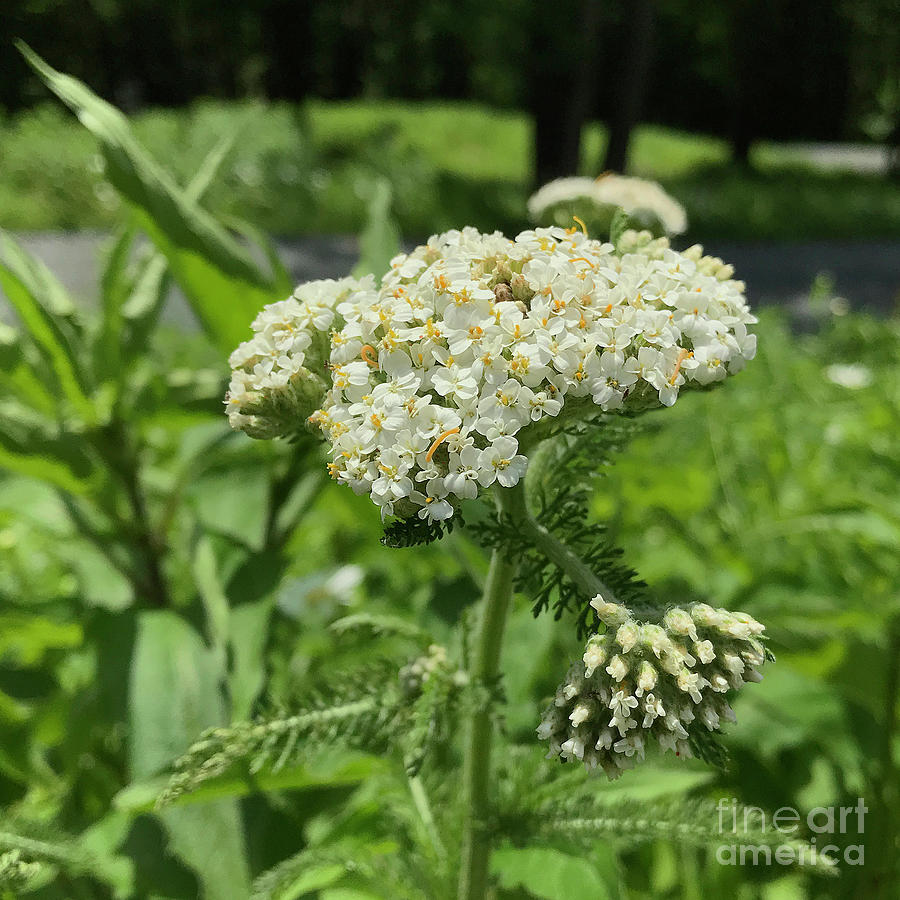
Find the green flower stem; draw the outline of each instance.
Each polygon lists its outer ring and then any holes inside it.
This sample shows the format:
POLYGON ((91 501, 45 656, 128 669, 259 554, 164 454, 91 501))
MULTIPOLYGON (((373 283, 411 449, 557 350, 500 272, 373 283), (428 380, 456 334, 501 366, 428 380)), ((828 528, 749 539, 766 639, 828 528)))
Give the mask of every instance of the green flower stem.
POLYGON ((564 543, 556 537, 533 517, 527 507, 524 479, 519 484, 505 492, 504 510, 522 531, 529 543, 533 544, 546 558, 564 572, 569 579, 589 597, 593 597, 600 593, 608 602, 618 602, 612 590, 564 543))
MULTIPOLYGON (((496 549, 492 555, 483 594, 480 626, 473 660, 470 669, 470 677, 480 701, 474 705, 468 726, 463 775, 465 813, 458 900, 482 900, 486 896, 492 832, 490 823, 491 805, 491 754, 494 724, 493 717, 493 688, 499 673, 503 634, 517 566, 513 555, 508 550, 496 549)), ((501 489, 498 501, 501 511, 508 512, 505 507, 510 491, 501 489)))

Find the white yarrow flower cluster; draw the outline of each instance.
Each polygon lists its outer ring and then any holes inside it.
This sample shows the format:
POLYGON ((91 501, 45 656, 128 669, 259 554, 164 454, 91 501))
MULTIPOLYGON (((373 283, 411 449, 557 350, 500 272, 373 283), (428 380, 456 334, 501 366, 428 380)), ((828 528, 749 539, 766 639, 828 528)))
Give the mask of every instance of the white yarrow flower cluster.
POLYGON ((331 443, 331 476, 374 500, 385 516, 417 517, 433 522, 449 519, 462 501, 493 485, 514 486, 524 474, 528 462, 519 445, 520 432, 536 423, 594 405, 604 412, 673 404, 684 385, 712 383, 740 370, 755 353, 755 338, 746 327, 756 321, 745 302, 742 283, 731 279, 730 267, 702 255, 699 246, 680 254, 647 233, 625 232, 618 247, 589 238, 575 229, 543 228, 521 233, 513 240, 468 228, 435 236, 409 254, 396 257, 378 289, 372 281, 318 283, 321 315, 304 314, 301 328, 287 329, 281 308, 274 313, 274 326, 261 314, 258 333, 270 331, 290 345, 291 356, 273 344, 267 355, 239 347, 229 409, 234 425, 253 435, 283 425, 284 391, 295 406, 320 389, 319 408, 309 417, 331 443), (315 370, 309 358, 317 339, 308 329, 321 330, 330 346, 326 364, 315 370), (274 406, 278 412, 259 425, 259 404, 274 406))
POLYGON ((375 283, 371 277, 362 281, 351 279, 314 281, 300 285, 289 299, 266 306, 252 323, 253 338, 241 344, 230 356, 232 375, 226 400, 226 410, 231 426, 257 438, 271 438, 295 432, 319 405, 329 383, 325 366, 330 352, 330 343, 327 336, 334 322, 336 305, 353 290, 371 289, 375 283))
POLYGON ((765 628, 751 616, 701 604, 668 610, 661 625, 634 621, 627 608, 597 597, 591 602, 608 630, 589 639, 582 661, 573 665, 537 729, 538 736, 551 744, 547 758, 578 759, 589 768, 601 767, 612 780, 641 760, 653 745, 690 758, 690 738, 695 729, 718 730, 722 720, 736 721, 726 696, 746 682, 761 680, 759 669, 767 657, 760 636, 765 628))
POLYGON ((568 177, 555 180, 544 185, 528 199, 528 208, 532 221, 544 224, 564 224, 569 222, 573 214, 581 215, 600 224, 609 222, 616 209, 623 209, 625 213, 638 219, 646 217, 648 224, 652 222, 663 234, 674 235, 683 233, 688 228, 685 209, 656 182, 629 176, 607 173, 595 179, 584 177, 568 177))

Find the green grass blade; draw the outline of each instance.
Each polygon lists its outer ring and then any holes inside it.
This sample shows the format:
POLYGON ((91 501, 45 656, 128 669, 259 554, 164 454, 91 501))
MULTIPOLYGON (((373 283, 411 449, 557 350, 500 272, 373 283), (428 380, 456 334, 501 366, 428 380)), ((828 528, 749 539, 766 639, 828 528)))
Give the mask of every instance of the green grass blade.
MULTIPOLYGON (((227 352, 246 336, 248 323, 262 306, 280 297, 275 285, 240 244, 154 161, 136 139, 126 118, 120 111, 95 95, 81 81, 57 72, 21 42, 18 47, 29 63, 52 91, 75 112, 81 122, 100 142, 109 181, 134 209, 138 223, 167 259, 173 275, 185 293, 204 327, 222 351, 227 352)), ((217 155, 208 168, 215 171, 217 155)))
POLYGON ((360 259, 352 274, 359 277, 372 273, 379 279, 389 270, 390 261, 400 250, 400 239, 399 232, 391 214, 392 191, 389 181, 380 178, 376 183, 369 203, 367 224, 360 237, 360 259))
POLYGON ((0 262, 0 284, 33 340, 51 366, 63 395, 82 418, 89 423, 94 420, 94 408, 89 398, 79 356, 80 351, 71 317, 62 288, 14 242, 1 232, 0 239, 5 259, 0 262))

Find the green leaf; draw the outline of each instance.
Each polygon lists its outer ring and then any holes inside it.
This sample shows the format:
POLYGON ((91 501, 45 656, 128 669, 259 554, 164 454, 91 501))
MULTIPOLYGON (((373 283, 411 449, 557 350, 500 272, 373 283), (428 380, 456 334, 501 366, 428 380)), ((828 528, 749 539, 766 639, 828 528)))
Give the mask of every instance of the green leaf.
MULTIPOLYGON (((202 730, 224 721, 224 706, 220 692, 222 674, 216 654, 206 647, 194 629, 173 612, 144 612, 139 618, 138 633, 130 681, 130 758, 133 777, 143 779, 155 775, 173 758, 179 755, 202 730)), ((225 900, 248 895, 250 879, 245 853, 244 838, 238 807, 233 800, 218 800, 205 805, 165 810, 159 816, 170 838, 172 851, 197 872, 207 900, 225 900)))
POLYGON ((87 395, 85 381, 78 357, 79 350, 72 330, 64 320, 71 312, 71 303, 55 280, 13 241, 1 232, 0 239, 5 259, 0 264, 0 284, 35 343, 39 347, 55 374, 62 392, 86 423, 91 423, 94 418, 94 409, 87 395))
MULTIPOLYGON (((299 766, 286 767, 276 772, 265 770, 251 777, 242 775, 219 778, 201 785, 190 793, 181 794, 169 803, 172 808, 207 804, 212 800, 224 798, 239 798, 263 792, 292 791, 315 791, 325 788, 336 788, 357 785, 374 773, 382 771, 385 765, 380 759, 359 752, 338 750, 315 758, 299 766)), ((164 775, 131 784, 117 794, 114 801, 116 808, 132 815, 155 811, 159 798, 169 784, 169 777, 164 775)))
POLYGON ((374 274, 378 280, 389 270, 391 260, 400 250, 400 241, 399 232, 391 214, 392 191, 390 183, 381 177, 375 183, 372 197, 369 204, 367 225, 360 236, 360 259, 353 271, 356 278, 369 274, 374 274))
POLYGON ((253 900, 296 900, 306 894, 326 888, 340 880, 346 873, 347 869, 346 865, 339 863, 325 863, 318 865, 307 865, 304 860, 298 860, 304 871, 294 874, 290 879, 286 878, 273 889, 266 887, 255 887, 253 894, 253 900))
POLYGON ((82 838, 56 834, 45 826, 37 825, 27 825, 5 817, 4 825, 0 833, 0 853, 11 851, 18 852, 26 860, 48 864, 52 868, 50 872, 61 870, 72 876, 87 876, 108 884, 113 890, 113 896, 120 899, 129 896, 133 881, 133 864, 127 858, 116 855, 89 831, 82 838))
MULTIPOLYGON (((134 279, 130 294, 122 308, 122 316, 128 327, 124 344, 129 354, 144 347, 157 323, 165 301, 169 285, 167 262, 165 256, 157 252, 145 256, 134 279)), ((185 194, 190 200, 198 202, 213 181, 222 163, 232 148, 238 131, 236 130, 214 145, 185 190, 185 194)))
POLYGON ((229 215, 224 222, 251 245, 255 245, 266 260, 274 280, 275 289, 280 296, 287 296, 293 291, 294 285, 293 279, 281 260, 274 242, 265 232, 246 220, 229 215))
POLYGON ((261 550, 265 542, 269 503, 269 480, 265 467, 256 460, 252 467, 231 468, 227 470, 203 473, 191 486, 190 493, 198 519, 204 528, 215 533, 222 534, 247 545, 254 550, 261 550))
POLYGON ((555 849, 542 847, 520 848, 507 847, 496 850, 491 856, 491 869, 504 889, 523 888, 532 896, 546 900, 570 900, 575 897, 587 897, 604 900, 610 896, 606 885, 593 865, 586 859, 569 855, 555 849))
POLYGON ((240 124, 216 143, 207 154, 200 166, 185 189, 185 196, 192 201, 199 201, 213 183, 222 165, 230 153, 244 125, 240 124))
MULTIPOLYGON (((204 327, 223 352, 227 352, 248 335, 248 324, 262 306, 281 297, 272 279, 265 274, 246 250, 151 158, 136 139, 125 116, 112 106, 95 95, 81 81, 57 72, 21 42, 18 47, 29 63, 54 93, 75 112, 82 124, 99 140, 106 165, 106 175, 112 185, 134 208, 138 223, 168 260, 170 268, 204 327)), ((215 168, 215 156, 209 163, 210 170, 215 168)))
POLYGON ((0 659, 17 666, 26 667, 34 667, 40 665, 48 653, 54 650, 76 648, 82 644, 82 630, 80 625, 73 623, 59 623, 47 617, 9 613, 0 616, 0 659))
POLYGON ((55 382, 52 378, 48 381, 38 361, 39 357, 36 348, 13 328, 0 323, 0 385, 9 396, 20 400, 46 416, 55 417, 57 404, 55 382))
POLYGON ((13 451, 0 445, 0 469, 5 469, 15 473, 44 481, 72 494, 86 493, 90 488, 89 482, 74 473, 70 467, 63 463, 40 455, 13 451))
POLYGON ((610 226, 610 242, 617 246, 625 231, 628 230, 630 223, 629 215, 621 208, 617 208, 612 218, 610 226))
POLYGON ((68 564, 74 574, 78 577, 81 601, 84 605, 104 608, 114 612, 120 612, 127 608, 134 600, 133 586, 124 576, 121 571, 112 565, 108 554, 112 555, 114 551, 113 544, 104 544, 104 552, 85 541, 67 541, 59 549, 60 559, 68 564))
POLYGON ((129 296, 132 284, 128 263, 134 245, 135 233, 133 228, 123 228, 110 248, 101 278, 102 321, 95 352, 95 366, 107 377, 112 377, 120 371, 121 339, 123 321, 122 310, 129 296))
POLYGON ((123 340, 123 348, 130 356, 146 347, 150 335, 157 324, 164 305, 170 282, 166 258, 157 252, 148 256, 142 263, 129 296, 122 308, 122 313, 126 334, 123 340))
POLYGON ((230 641, 232 652, 232 666, 228 680, 231 702, 232 720, 250 719, 255 701, 264 687, 266 674, 265 652, 269 631, 269 625, 274 607, 274 598, 266 598, 255 602, 242 604, 232 609, 230 619, 230 641))
POLYGON ((201 536, 195 548, 192 568, 195 582, 206 613, 206 623, 211 645, 224 656, 229 633, 229 606, 219 576, 217 559, 211 542, 208 536, 201 536))
POLYGON ((3 424, 0 434, 0 466, 19 473, 44 480, 72 493, 84 492, 88 489, 93 464, 83 443, 72 440, 71 435, 61 432, 59 426, 25 405, 10 400, 0 402, 0 420, 3 424))

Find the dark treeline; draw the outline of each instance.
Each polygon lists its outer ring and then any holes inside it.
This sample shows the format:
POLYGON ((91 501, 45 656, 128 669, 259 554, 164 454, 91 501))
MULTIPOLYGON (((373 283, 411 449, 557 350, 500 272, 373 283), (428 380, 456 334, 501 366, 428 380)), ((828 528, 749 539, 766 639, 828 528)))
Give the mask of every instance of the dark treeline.
POLYGON ((829 140, 889 137, 898 105, 898 0, 588 0, 539 3, 526 0, 232 0, 4 0, 0 23, 0 106, 14 112, 46 96, 11 49, 11 41, 21 37, 57 67, 78 76, 129 111, 148 105, 181 105, 201 96, 229 98, 255 96, 283 99, 373 97, 468 99, 531 110, 538 125, 536 156, 540 174, 571 170, 572 149, 585 119, 597 117, 614 125, 608 163, 622 169, 631 125, 640 119, 728 136, 741 160, 755 138, 829 140))

